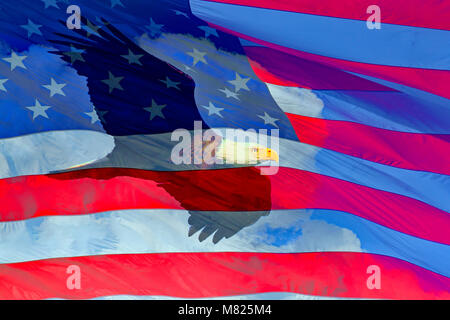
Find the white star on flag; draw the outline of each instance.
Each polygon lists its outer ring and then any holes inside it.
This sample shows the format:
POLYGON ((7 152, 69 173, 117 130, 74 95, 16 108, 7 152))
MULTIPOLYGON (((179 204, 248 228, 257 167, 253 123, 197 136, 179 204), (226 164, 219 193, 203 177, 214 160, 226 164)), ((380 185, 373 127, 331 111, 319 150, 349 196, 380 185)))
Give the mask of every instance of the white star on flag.
POLYGON ((238 99, 236 100, 240 100, 237 93, 232 91, 227 88, 223 88, 225 89, 219 89, 219 91, 223 92, 226 96, 228 98, 232 97, 233 98, 238 99))
POLYGON ((10 58, 3 58, 3 59, 11 64, 11 71, 13 71, 16 67, 20 67, 26 69, 28 69, 24 66, 23 61, 23 60, 27 58, 27 56, 21 56, 17 55, 13 50, 10 58))
POLYGON ((25 29, 27 31, 27 35, 29 39, 33 34, 42 35, 42 32, 38 29, 42 27, 42 25, 35 24, 34 22, 29 19, 28 18, 28 23, 25 25, 21 25, 21 27, 25 29))
POLYGON ((52 108, 49 106, 45 106, 41 105, 39 101, 36 98, 35 101, 35 105, 33 106, 25 107, 28 109, 32 111, 33 113, 33 121, 36 117, 40 116, 44 117, 48 119, 49 118, 46 112, 47 109, 52 108))
POLYGON ((50 90, 50 97, 53 97, 53 95, 58 94, 65 96, 65 94, 62 90, 63 87, 67 85, 64 83, 62 83, 58 84, 52 77, 51 79, 51 83, 48 85, 43 85, 43 87, 48 88, 46 89, 50 90))
POLYGON ((150 113, 150 120, 153 120, 154 117, 158 116, 164 119, 165 119, 165 117, 161 110, 167 106, 165 105, 158 105, 152 98, 152 106, 143 109, 150 113))
POLYGON ((237 92, 242 89, 249 91, 250 90, 247 86, 247 82, 251 79, 249 78, 242 78, 236 71, 236 78, 235 80, 227 81, 229 82, 235 86, 235 92, 237 92))
POLYGON ((260 115, 257 116, 264 120, 264 124, 270 124, 276 127, 278 127, 278 125, 274 122, 279 121, 279 119, 273 118, 268 114, 265 112, 264 111, 264 116, 260 115))
POLYGON ((7 92, 5 91, 7 91, 5 87, 4 88, 4 83, 8 81, 8 79, 0 79, 0 90, 7 92))
POLYGON ((104 83, 108 85, 109 89, 109 93, 113 93, 112 92, 114 89, 123 90, 123 89, 120 84, 120 81, 125 77, 116 77, 109 71, 108 70, 109 77, 108 79, 100 80, 104 83))
POLYGON ((215 114, 222 118, 224 118, 223 117, 220 112, 223 110, 224 110, 224 108, 220 108, 215 106, 212 102, 209 102, 209 106, 201 106, 204 108, 208 110, 208 116, 214 115, 215 114))
POLYGON ((91 112, 83 112, 91 118, 91 124, 93 124, 98 121, 100 121, 98 116, 94 108, 91 112))
POLYGON ((207 64, 207 62, 204 57, 205 57, 206 53, 207 52, 202 52, 198 50, 195 48, 193 48, 193 52, 188 52, 187 54, 192 57, 193 57, 193 66, 195 66, 198 62, 202 62, 206 64, 207 64))
POLYGON ((129 64, 135 63, 142 66, 142 63, 138 60, 143 56, 142 54, 138 55, 134 54, 129 48, 128 50, 128 55, 122 55, 120 56, 126 59, 127 59, 129 64))

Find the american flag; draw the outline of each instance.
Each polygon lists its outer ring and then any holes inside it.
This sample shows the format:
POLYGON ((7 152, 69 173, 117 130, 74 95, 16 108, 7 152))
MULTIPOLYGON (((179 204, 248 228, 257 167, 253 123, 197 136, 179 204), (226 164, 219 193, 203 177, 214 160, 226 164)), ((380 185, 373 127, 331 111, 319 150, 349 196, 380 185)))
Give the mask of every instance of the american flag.
POLYGON ((21 0, 0 3, 0 299, 195 298, 307 299, 314 298, 450 299, 450 30, 448 1, 376 0, 381 13, 381 29, 367 27, 371 1, 255 0, 101 0, 97 1, 21 0), (213 128, 279 130, 278 171, 271 175, 260 174, 269 162, 251 164, 178 165, 172 161, 172 133, 180 128, 192 134, 200 121, 203 131, 213 128), (68 29, 69 5, 80 7, 81 29, 68 29))

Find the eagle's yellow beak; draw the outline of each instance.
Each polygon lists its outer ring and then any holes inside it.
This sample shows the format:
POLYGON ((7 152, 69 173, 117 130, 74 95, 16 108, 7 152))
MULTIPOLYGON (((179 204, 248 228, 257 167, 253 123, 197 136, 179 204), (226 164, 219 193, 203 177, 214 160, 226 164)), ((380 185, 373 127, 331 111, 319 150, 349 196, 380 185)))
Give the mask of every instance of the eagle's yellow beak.
POLYGON ((271 160, 279 162, 279 158, 278 154, 275 150, 268 148, 258 148, 257 155, 258 160, 262 160, 263 161, 267 160, 271 160))

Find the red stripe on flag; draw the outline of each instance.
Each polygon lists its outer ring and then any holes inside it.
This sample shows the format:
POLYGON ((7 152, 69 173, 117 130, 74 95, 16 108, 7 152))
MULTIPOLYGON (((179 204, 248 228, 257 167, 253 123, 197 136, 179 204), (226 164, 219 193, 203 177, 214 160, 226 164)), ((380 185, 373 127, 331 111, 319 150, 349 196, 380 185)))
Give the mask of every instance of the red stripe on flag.
POLYGON ((10 221, 50 215, 73 215, 125 209, 179 209, 209 211, 261 211, 273 209, 296 209, 311 208, 343 211, 353 214, 398 231, 425 239, 450 245, 450 217, 446 212, 420 201, 404 196, 363 186, 331 177, 296 169, 281 167, 276 175, 261 176, 258 168, 248 168, 170 172, 147 171, 135 169, 107 168, 80 170, 66 173, 9 178, 0 180, 0 200, 1 206, 0 221, 10 221))
POLYGON ((228 0, 206 0, 206 1, 223 3, 270 9, 283 11, 287 11, 326 16, 349 19, 361 20, 366 21, 371 14, 367 14, 367 8, 372 5, 379 5, 381 12, 381 22, 401 25, 450 30, 450 21, 448 18, 450 14, 450 3, 445 1, 399 0, 379 0, 375 1, 371 0, 343 0, 339 1, 331 0, 228 0))
POLYGON ((448 159, 448 155, 450 148, 450 135, 426 134, 398 132, 345 121, 329 120, 308 117, 292 114, 287 114, 301 142, 321 147, 364 159, 388 165, 407 169, 429 171, 442 174, 450 174, 450 165, 448 159))
POLYGON ((277 254, 273 253, 174 253, 109 255, 61 258, 0 265, 0 299, 43 299, 50 298, 87 299, 101 296, 122 295, 152 295, 191 298, 198 298, 274 292, 286 292, 322 296, 354 298, 409 299, 450 299, 450 279, 404 261, 385 256, 361 253, 342 252, 277 254), (380 289, 370 289, 367 283, 372 284, 372 280, 368 280, 374 271, 367 272, 369 266, 378 266, 380 273, 380 289), (67 270, 70 265, 79 267, 79 289, 74 288, 74 275, 72 270, 68 275, 67 270))

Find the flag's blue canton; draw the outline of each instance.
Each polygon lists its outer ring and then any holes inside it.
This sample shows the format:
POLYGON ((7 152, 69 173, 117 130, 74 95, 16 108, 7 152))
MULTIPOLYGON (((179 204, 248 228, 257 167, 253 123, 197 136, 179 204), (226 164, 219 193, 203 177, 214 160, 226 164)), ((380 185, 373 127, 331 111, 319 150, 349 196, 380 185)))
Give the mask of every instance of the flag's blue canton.
POLYGON ((33 45, 27 51, 19 52, 10 51, 6 56, 2 51, 0 62, 0 138, 4 138, 43 131, 76 129, 95 130, 102 131, 101 123, 90 117, 89 113, 94 109, 89 97, 85 80, 76 74, 75 70, 66 66, 57 56, 49 55, 46 49, 33 45))
MULTIPOLYGON (((243 50, 237 38, 210 27, 192 15, 187 0, 157 2, 125 1, 113 4, 109 1, 75 1, 70 4, 78 4, 82 9, 82 15, 88 18, 83 24, 83 29, 76 32, 67 29, 63 22, 68 16, 65 12, 66 4, 58 0, 55 6, 40 1, 23 3, 21 10, 10 4, 2 4, 4 10, 8 11, 9 15, 1 29, 10 32, 11 36, 3 35, 13 50, 23 50, 33 44, 41 44, 57 48, 60 56, 81 75, 88 77, 89 97, 96 110, 76 110, 84 119, 99 124, 98 117, 106 131, 113 135, 123 135, 168 132, 178 128, 192 128, 194 120, 204 119, 205 127, 220 127, 280 129, 280 136, 297 140, 296 136, 286 116, 273 100, 265 84, 257 79, 245 58, 243 50), (107 30, 99 17, 103 17, 125 34, 120 40, 109 32, 100 37, 101 30, 107 30), (183 72, 160 60, 129 41, 127 37, 157 50, 153 54, 170 62, 183 72), (194 40, 188 48, 185 41, 169 38, 175 35, 194 40), (11 20, 17 21, 24 27, 11 29, 11 20), (238 64, 229 58, 236 54, 238 64), (58 44, 48 41, 56 39, 63 41, 58 44), (197 87, 194 101, 194 86, 197 87)), ((46 123, 34 131, 52 130, 53 123, 46 123)), ((72 104, 74 109, 80 109, 79 105, 72 104)), ((68 83, 62 90, 70 88, 68 83)), ((45 120, 40 116, 34 120, 45 120)), ((68 123, 60 122, 61 127, 68 123)), ((44 55, 43 59, 51 59, 44 55)))

